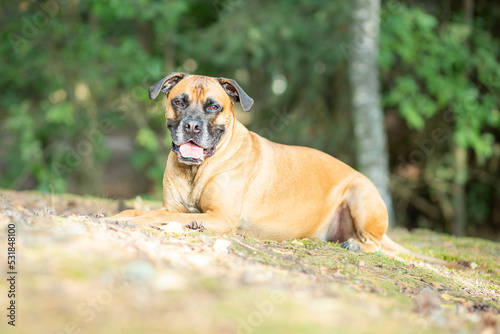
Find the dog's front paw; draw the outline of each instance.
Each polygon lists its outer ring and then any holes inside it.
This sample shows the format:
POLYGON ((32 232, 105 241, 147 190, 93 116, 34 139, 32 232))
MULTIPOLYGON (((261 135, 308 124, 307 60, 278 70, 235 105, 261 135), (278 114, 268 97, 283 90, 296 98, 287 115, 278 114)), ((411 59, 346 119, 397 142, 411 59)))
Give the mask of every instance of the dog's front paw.
POLYGON ((341 247, 342 247, 348 250, 357 252, 361 252, 362 250, 360 243, 352 238, 349 238, 348 240, 342 243, 341 242, 341 247))
POLYGON ((189 229, 198 231, 202 231, 207 230, 203 225, 203 221, 202 221, 198 224, 199 223, 195 220, 193 220, 191 224, 186 225, 189 229))

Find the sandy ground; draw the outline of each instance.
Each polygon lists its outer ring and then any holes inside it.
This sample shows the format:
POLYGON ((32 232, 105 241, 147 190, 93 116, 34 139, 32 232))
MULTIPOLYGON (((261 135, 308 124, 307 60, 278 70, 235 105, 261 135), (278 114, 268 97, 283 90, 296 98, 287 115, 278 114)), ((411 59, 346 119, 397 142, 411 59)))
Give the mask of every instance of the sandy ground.
POLYGON ((306 239, 280 243, 246 238, 236 235, 219 235, 195 231, 173 225, 164 228, 142 227, 122 223, 106 222, 102 217, 115 213, 124 205, 144 209, 157 208, 159 204, 138 199, 122 203, 104 199, 0 190, 0 235, 4 256, 2 267, 5 278, 0 283, 3 314, 0 333, 295 333, 499 333, 500 311, 500 244, 473 238, 455 238, 422 230, 411 233, 404 230, 390 231, 391 238, 410 249, 451 261, 461 261, 469 269, 450 269, 428 264, 414 258, 385 253, 365 254, 346 251, 336 244, 306 239), (10 270, 5 260, 8 252, 8 225, 15 226, 15 298, 8 298, 10 270), (10 300, 15 300, 15 327, 8 324, 8 308, 10 300))

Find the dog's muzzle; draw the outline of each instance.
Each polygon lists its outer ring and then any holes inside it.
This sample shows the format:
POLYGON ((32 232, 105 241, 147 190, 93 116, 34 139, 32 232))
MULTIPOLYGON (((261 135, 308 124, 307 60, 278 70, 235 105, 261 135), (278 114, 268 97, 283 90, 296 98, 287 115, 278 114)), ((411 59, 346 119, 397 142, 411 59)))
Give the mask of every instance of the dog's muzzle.
POLYGON ((206 158, 211 156, 215 153, 216 147, 208 148, 204 148, 200 146, 192 141, 188 141, 180 145, 178 145, 172 142, 172 152, 178 155, 179 161, 188 164, 201 164, 206 158))

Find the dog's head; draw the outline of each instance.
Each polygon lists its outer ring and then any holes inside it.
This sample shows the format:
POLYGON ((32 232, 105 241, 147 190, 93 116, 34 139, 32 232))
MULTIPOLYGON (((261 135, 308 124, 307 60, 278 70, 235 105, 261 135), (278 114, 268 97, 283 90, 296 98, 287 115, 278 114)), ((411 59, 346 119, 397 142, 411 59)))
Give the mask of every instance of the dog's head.
POLYGON ((179 73, 172 73, 149 88, 149 99, 155 99, 161 91, 168 96, 168 102, 165 113, 167 122, 167 126, 171 133, 172 141, 172 151, 178 155, 179 161, 186 164, 195 165, 201 164, 206 158, 214 154, 218 144, 234 116, 233 104, 239 102, 245 111, 250 111, 254 102, 233 79, 217 78, 179 73))

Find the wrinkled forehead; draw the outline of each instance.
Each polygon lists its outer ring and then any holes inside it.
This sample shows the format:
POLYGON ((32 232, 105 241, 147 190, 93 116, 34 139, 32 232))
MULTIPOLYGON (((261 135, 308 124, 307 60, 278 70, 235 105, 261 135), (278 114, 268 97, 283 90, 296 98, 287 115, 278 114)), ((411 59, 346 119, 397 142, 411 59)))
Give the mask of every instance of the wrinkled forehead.
POLYGON ((169 94, 170 99, 180 95, 185 94, 189 95, 189 100, 203 102, 207 100, 208 98, 215 99, 224 104, 231 102, 230 98, 216 79, 211 77, 191 75, 182 80, 175 86, 174 86, 169 94))

